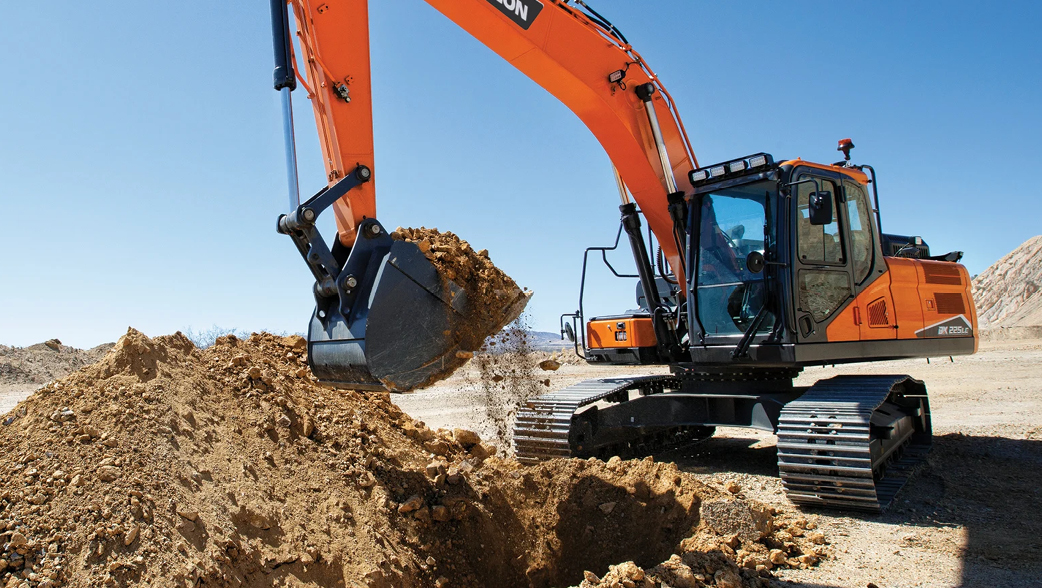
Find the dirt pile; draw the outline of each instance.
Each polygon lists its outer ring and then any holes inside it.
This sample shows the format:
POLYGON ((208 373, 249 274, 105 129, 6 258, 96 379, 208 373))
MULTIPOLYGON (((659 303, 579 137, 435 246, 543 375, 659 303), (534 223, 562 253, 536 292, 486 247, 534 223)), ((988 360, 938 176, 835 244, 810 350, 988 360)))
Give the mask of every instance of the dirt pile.
POLYGON ((973 282, 973 294, 981 328, 1013 328, 1042 326, 1042 235, 1030 239, 977 276, 973 282))
POLYGON ((475 251, 468 242, 462 240, 452 232, 441 232, 436 229, 399 227, 390 235, 395 239, 416 243, 419 249, 434 265, 443 279, 455 282, 466 293, 469 312, 466 324, 457 326, 454 335, 459 338, 460 349, 471 352, 479 350, 489 336, 496 334, 519 316, 527 305, 532 293, 519 287, 514 281, 492 263, 487 250, 475 251))
POLYGON ((112 347, 111 343, 100 345, 88 350, 83 350, 61 344, 59 340, 53 339, 46 342, 26 347, 11 347, 0 345, 0 384, 44 384, 99 361, 112 347))
MULTIPOLYGON (((5 417, 0 436, 0 585, 39 588, 62 586, 429 586, 448 587, 569 585, 582 582, 585 570, 604 573, 613 562, 632 560, 651 575, 688 538, 680 553, 690 561, 691 548, 709 546, 725 559, 749 553, 768 557, 773 546, 786 549, 786 557, 815 549, 791 532, 791 546, 778 531, 779 519, 665 463, 564 460, 527 467, 489 455, 495 450, 467 431, 432 431, 391 404, 388 394, 331 390, 315 384, 307 373, 304 339, 261 334, 244 341, 228 335, 203 352, 180 334, 152 339, 131 330, 102 361, 41 389, 5 417)), ((739 575, 748 586, 758 582, 754 564, 739 575)))

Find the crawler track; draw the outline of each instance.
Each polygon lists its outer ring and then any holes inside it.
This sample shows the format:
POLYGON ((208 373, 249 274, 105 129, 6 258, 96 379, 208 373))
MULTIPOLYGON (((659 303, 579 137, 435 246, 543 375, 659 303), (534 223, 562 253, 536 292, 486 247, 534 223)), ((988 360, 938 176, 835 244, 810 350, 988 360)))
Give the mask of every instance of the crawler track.
MULTIPOLYGON (((572 417, 580 408, 602 400, 616 399, 632 390, 643 388, 647 391, 661 390, 665 385, 675 382, 675 377, 657 375, 626 378, 606 378, 587 380, 561 390, 544 394, 531 400, 519 411, 514 428, 514 439, 516 455, 520 461, 531 462, 554 458, 578 456, 591 452, 593 448, 585 447, 572 429, 572 417)), ((642 440, 641 449, 646 451, 663 449, 692 441, 679 430, 658 434, 652 439, 642 440)))
POLYGON ((923 383, 908 376, 840 376, 817 383, 798 399, 786 405, 781 414, 777 432, 779 473, 789 498, 795 503, 822 507, 879 512, 886 509, 909 477, 915 465, 923 459, 932 444, 928 398, 923 383), (896 414, 904 418, 902 424, 914 427, 897 436, 897 428, 879 425, 896 414))

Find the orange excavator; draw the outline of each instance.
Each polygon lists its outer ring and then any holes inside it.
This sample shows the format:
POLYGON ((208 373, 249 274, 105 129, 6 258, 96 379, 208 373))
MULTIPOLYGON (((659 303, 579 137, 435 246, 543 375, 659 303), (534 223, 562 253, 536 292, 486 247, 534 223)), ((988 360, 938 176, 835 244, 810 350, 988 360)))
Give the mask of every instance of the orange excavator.
MULTIPOLYGON (((933 257, 923 239, 882 233, 875 169, 850 163, 851 140, 839 141, 844 160, 827 165, 758 153, 707 166, 698 163, 674 102, 654 71, 613 24, 582 0, 425 0, 565 104, 591 129, 613 163, 620 199, 621 225, 613 247, 587 248, 586 257, 620 247, 624 231, 636 266, 637 308, 617 315, 586 318, 581 286, 578 311, 562 316, 562 332, 590 364, 667 365, 670 374, 594 379, 534 398, 518 413, 513 439, 519 459, 652 454, 705 439, 719 426, 755 427, 777 434, 779 472, 791 500, 802 504, 877 511, 886 507, 930 446, 932 428, 925 384, 907 375, 837 376, 806 387, 792 383, 803 368, 816 365, 975 353, 976 315, 960 252, 933 257)), ((329 384, 360 389, 409 390, 447 367, 458 353, 453 332, 472 309, 453 281, 444 279, 413 242, 393 240, 376 216, 367 0, 271 0, 275 62, 274 87, 282 95, 291 209, 278 220, 278 231, 291 237, 315 277, 316 308, 308 330, 309 361, 316 378, 329 384), (312 101, 329 186, 301 204, 298 193, 291 93, 299 85, 312 101), (339 231, 329 246, 315 228, 318 216, 331 208, 339 231)))

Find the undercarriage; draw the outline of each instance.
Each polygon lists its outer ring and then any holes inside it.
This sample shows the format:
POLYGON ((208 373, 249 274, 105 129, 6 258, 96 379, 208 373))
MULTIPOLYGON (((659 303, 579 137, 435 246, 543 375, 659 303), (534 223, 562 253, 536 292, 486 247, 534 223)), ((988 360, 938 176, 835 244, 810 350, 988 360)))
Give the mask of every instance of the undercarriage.
POLYGON ((776 433, 779 473, 789 498, 797 504, 878 512, 886 509, 907 479, 912 468, 928 451, 931 438, 930 414, 925 385, 909 376, 840 376, 818 382, 809 387, 792 386, 792 370, 753 370, 746 372, 701 372, 680 370, 675 374, 589 380, 530 400, 518 414, 513 437, 518 458, 528 462, 565 457, 638 457, 670 451, 711 438, 717 426, 747 427, 776 433))

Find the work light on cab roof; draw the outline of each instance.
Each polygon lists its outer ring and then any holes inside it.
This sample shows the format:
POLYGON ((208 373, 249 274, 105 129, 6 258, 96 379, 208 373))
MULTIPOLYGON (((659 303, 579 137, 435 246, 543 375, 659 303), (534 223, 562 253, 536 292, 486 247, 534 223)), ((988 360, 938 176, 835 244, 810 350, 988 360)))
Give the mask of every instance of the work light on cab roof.
POLYGON ((705 183, 710 180, 716 182, 726 177, 736 177, 745 173, 759 170, 774 164, 774 159, 770 154, 758 153, 749 156, 692 170, 689 174, 689 181, 695 186, 705 183))

